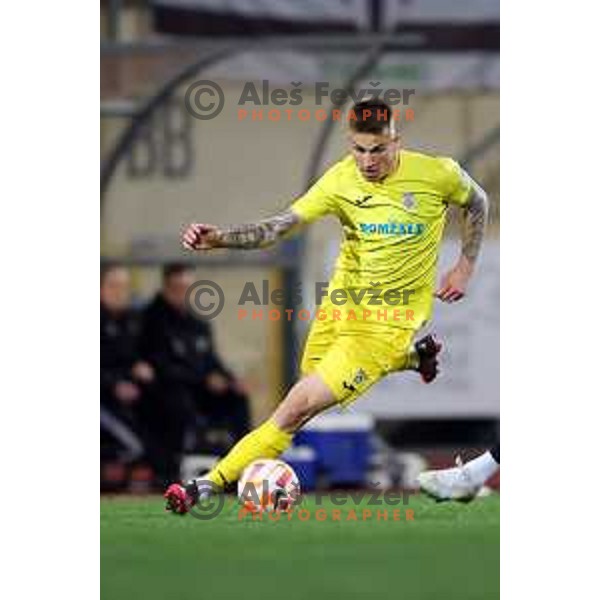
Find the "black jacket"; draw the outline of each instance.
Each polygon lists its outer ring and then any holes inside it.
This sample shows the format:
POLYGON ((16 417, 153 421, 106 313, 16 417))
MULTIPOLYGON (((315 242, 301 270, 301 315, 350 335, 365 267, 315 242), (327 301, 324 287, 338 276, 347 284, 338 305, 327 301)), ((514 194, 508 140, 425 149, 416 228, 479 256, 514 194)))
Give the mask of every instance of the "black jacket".
POLYGON ((131 370, 134 364, 139 358, 139 339, 140 329, 139 314, 132 310, 128 310, 117 314, 109 312, 101 303, 100 320, 100 356, 101 390, 105 392, 111 392, 117 381, 132 380, 131 370))
POLYGON ((143 358, 154 366, 159 380, 194 385, 201 385, 208 374, 216 371, 232 378, 215 352, 211 328, 208 322, 199 320, 189 314, 183 314, 169 305, 159 293, 145 310, 143 322, 142 349, 143 358))

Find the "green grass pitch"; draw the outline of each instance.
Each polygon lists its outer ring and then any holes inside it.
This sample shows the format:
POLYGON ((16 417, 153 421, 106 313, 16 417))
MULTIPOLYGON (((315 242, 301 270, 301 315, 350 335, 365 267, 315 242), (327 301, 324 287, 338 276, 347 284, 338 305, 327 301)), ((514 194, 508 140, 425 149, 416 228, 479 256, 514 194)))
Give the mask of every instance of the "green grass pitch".
POLYGON ((467 505, 434 503, 422 496, 411 496, 407 506, 368 506, 369 495, 361 501, 348 500, 345 506, 334 506, 329 500, 306 496, 301 507, 310 514, 309 520, 301 521, 297 512, 290 521, 284 515, 279 522, 253 521, 249 515, 240 520, 239 506, 229 497, 221 514, 213 520, 202 521, 189 515, 182 517, 165 513, 161 498, 102 498, 101 503, 101 599, 106 600, 200 600, 235 599, 246 600, 280 598, 287 600, 353 599, 436 600, 490 600, 499 598, 499 495, 480 499, 467 505), (388 521, 374 518, 377 510, 388 512, 388 521), (362 509, 373 511, 373 517, 362 520, 362 509), (406 520, 406 509, 413 511, 413 521, 406 520), (393 521, 393 510, 399 510, 400 521, 393 521), (339 510, 340 521, 333 521, 334 509, 339 510), (322 509, 320 516, 324 521, 316 520, 316 509, 322 509), (348 520, 353 509, 358 520, 348 520))

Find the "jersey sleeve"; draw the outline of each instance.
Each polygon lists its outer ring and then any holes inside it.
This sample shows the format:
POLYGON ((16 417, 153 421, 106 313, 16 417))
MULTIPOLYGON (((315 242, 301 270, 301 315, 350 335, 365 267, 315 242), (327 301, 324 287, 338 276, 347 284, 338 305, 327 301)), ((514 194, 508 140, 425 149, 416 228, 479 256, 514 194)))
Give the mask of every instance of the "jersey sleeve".
POLYGON ((464 206, 470 197, 475 183, 467 173, 460 166, 457 162, 449 158, 441 158, 442 168, 442 184, 445 200, 450 203, 460 206, 464 206))
POLYGON ((336 206, 335 193, 337 178, 337 169, 333 167, 323 175, 304 195, 297 199, 291 204, 290 209, 299 216, 304 223, 311 223, 325 216, 336 213, 336 206))

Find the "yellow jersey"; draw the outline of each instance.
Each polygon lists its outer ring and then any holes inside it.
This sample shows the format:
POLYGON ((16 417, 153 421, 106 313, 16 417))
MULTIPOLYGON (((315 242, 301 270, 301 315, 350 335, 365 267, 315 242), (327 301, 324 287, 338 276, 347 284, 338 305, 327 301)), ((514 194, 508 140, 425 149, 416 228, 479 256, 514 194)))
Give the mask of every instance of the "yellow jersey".
POLYGON ((380 289, 379 293, 367 292, 360 301, 351 303, 373 309, 405 307, 414 310, 414 320, 389 321, 391 325, 418 330, 429 318, 432 310, 437 260, 449 202, 463 207, 470 195, 473 182, 454 160, 444 157, 436 157, 402 149, 396 169, 381 182, 370 182, 361 175, 351 154, 334 164, 307 192, 289 207, 307 224, 327 215, 335 215, 343 227, 343 241, 329 289, 353 290, 353 299, 360 298, 361 290, 380 289), (408 294, 384 294, 389 290, 402 290, 408 294))

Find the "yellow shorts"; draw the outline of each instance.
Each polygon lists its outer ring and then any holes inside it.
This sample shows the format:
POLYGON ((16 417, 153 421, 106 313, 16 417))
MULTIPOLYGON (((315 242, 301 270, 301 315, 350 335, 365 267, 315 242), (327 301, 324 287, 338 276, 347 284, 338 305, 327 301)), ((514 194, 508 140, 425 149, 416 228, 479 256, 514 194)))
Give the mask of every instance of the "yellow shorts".
POLYGON ((313 321, 306 343, 301 364, 302 375, 317 372, 332 391, 338 403, 346 406, 358 398, 370 387, 389 373, 410 368, 412 357, 414 330, 400 328, 376 322, 369 323, 336 321, 326 319, 313 321))

